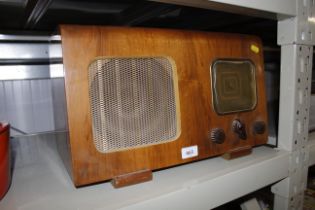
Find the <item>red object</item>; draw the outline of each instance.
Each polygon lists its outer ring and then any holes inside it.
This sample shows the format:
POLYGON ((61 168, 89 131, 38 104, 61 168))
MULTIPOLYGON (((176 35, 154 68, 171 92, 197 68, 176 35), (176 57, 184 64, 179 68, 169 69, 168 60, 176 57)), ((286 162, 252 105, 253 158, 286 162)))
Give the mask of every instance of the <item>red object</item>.
POLYGON ((7 191, 9 187, 11 179, 10 162, 9 142, 9 131, 10 125, 6 123, 0 123, 0 200, 3 198, 7 191))

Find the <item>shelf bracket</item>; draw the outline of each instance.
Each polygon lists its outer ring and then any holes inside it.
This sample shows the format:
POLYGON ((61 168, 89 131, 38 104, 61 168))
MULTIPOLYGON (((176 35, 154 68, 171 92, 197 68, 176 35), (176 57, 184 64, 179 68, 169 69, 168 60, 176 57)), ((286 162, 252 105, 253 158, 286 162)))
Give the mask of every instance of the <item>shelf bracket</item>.
POLYGON ((310 101, 313 48, 315 41, 315 23, 314 19, 315 9, 314 0, 296 0, 297 16, 278 21, 278 44, 281 45, 281 66, 280 89, 279 130, 278 143, 278 147, 286 150, 290 152, 289 176, 276 184, 272 186, 272 191, 275 195, 274 209, 303 209, 304 192, 306 188, 309 159, 308 132, 310 101))

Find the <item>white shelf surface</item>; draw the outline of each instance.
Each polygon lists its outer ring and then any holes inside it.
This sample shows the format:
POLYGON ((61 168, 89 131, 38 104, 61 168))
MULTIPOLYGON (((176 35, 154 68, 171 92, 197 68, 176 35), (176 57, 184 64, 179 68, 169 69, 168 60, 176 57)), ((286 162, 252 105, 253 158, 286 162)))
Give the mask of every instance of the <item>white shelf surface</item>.
POLYGON ((109 182, 78 188, 74 187, 57 153, 54 143, 36 139, 35 145, 24 145, 32 140, 21 141, 25 157, 15 157, 17 162, 14 170, 12 184, 7 194, 0 203, 0 210, 18 210, 71 209, 140 209, 210 209, 230 201, 287 177, 289 165, 289 152, 270 148, 265 146, 261 146, 254 149, 252 155, 228 161, 220 157, 213 158, 193 163, 159 171, 153 173, 153 181, 119 189, 114 189, 109 182), (32 157, 26 157, 32 154, 32 157))

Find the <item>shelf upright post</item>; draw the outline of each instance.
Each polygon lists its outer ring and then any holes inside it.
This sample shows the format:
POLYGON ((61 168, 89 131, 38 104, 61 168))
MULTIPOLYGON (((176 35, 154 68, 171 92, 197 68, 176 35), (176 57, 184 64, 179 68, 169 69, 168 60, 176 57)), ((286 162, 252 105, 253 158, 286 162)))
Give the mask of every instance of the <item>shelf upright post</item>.
POLYGON ((278 21, 278 43, 281 47, 281 67, 280 90, 279 128, 278 143, 278 148, 287 150, 291 153, 290 157, 289 176, 283 180, 272 186, 272 191, 275 195, 274 208, 278 210, 299 209, 303 209, 304 192, 307 184, 308 162, 309 149, 307 145, 308 137, 309 111, 310 101, 313 47, 315 43, 315 0, 296 0, 296 16, 278 21))

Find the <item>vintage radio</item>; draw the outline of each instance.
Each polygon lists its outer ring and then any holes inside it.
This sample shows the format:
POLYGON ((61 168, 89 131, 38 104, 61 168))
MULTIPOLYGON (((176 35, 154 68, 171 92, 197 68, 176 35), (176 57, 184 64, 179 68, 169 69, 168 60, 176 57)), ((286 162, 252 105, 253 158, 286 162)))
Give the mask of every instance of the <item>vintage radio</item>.
POLYGON ((63 25, 60 29, 62 41, 69 132, 68 147, 62 153, 71 172, 74 183, 78 186, 113 179, 117 186, 124 185, 120 182, 132 183, 150 177, 150 171, 242 150, 267 142, 267 119, 262 48, 261 41, 256 37, 244 35, 173 30, 140 28, 63 25))

